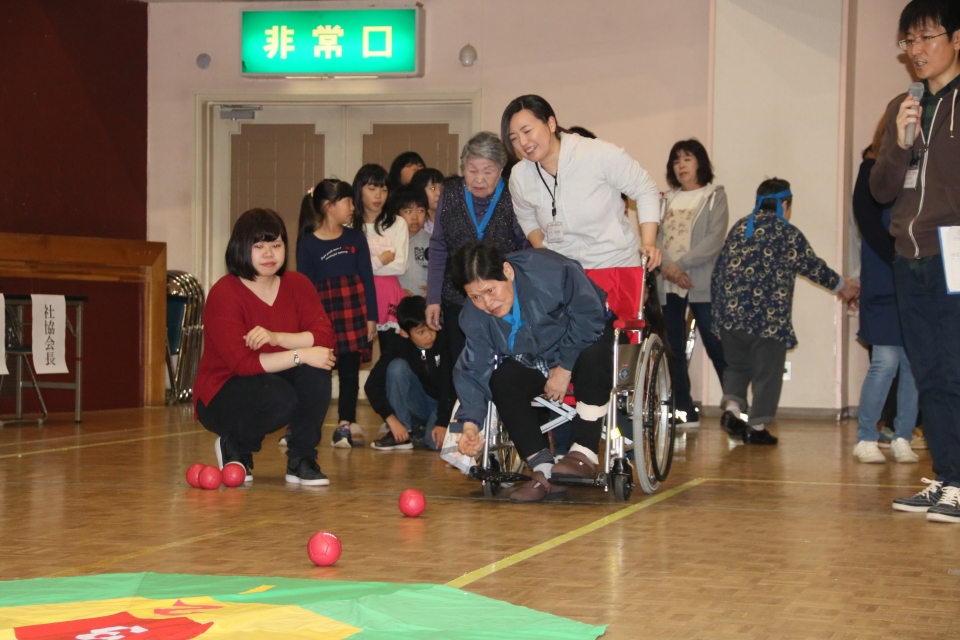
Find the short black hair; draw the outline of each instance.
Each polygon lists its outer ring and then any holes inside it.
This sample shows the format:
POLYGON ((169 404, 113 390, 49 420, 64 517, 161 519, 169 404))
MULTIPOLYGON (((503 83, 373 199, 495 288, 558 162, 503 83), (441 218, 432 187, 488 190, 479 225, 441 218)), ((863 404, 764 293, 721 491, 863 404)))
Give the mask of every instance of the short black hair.
POLYGON ((390 188, 395 188, 401 186, 400 177, 402 169, 409 165, 418 165, 423 168, 427 166, 423 159, 418 153, 411 151, 401 153, 393 161, 389 172, 390 188))
POLYGON ((899 22, 899 32, 905 34, 912 28, 920 28, 925 27, 928 21, 941 26, 946 30, 948 39, 953 37, 954 32, 960 27, 960 3, 955 0, 911 0, 902 11, 899 22))
MULTIPOLYGON (((501 123, 501 140, 507 152, 509 159, 518 160, 510 140, 510 123, 514 115, 525 109, 531 111, 536 118, 544 123, 548 123, 550 116, 556 121, 556 115, 551 105, 543 97, 533 94, 527 94, 516 98, 509 103, 502 114, 501 123)), ((558 123, 555 135, 559 140, 561 131, 567 131, 561 128, 558 123)))
POLYGON ((697 182, 702 187, 712 183, 714 176, 712 164, 705 148, 696 138, 681 140, 674 144, 669 155, 666 170, 667 182, 675 189, 680 189, 681 185, 673 169, 673 163, 679 156, 680 152, 686 152, 694 156, 698 163, 697 176, 697 182))
POLYGON ((288 244, 286 227, 282 219, 275 211, 269 209, 255 208, 243 213, 235 224, 227 246, 225 256, 227 269, 230 274, 251 281, 258 275, 252 261, 252 249, 254 244, 261 242, 273 242, 280 237, 285 247, 284 261, 276 275, 281 276, 285 273, 287 262, 287 250, 288 244))
MULTIPOLYGON (((786 180, 774 177, 763 181, 758 187, 756 195, 760 196, 776 194, 790 189, 790 183, 786 180)), ((775 211, 777 208, 777 199, 771 198, 760 201, 760 210, 769 211, 775 211)), ((793 197, 782 198, 782 202, 792 203, 793 197)))
POLYGON ((465 286, 477 280, 490 280, 507 281, 503 268, 505 260, 505 255, 503 251, 495 246, 476 241, 472 241, 458 249, 454 254, 451 261, 451 276, 454 287, 465 294, 465 286))
POLYGON ((593 132, 583 127, 579 126, 573 126, 566 129, 570 133, 574 133, 582 137, 592 139, 596 139, 597 137, 593 132))
POLYGON ((426 211, 429 207, 429 202, 425 190, 417 187, 411 184, 407 184, 389 192, 388 198, 385 207, 391 208, 394 215, 399 215, 400 210, 411 205, 421 207, 426 211))
POLYGON ((403 298, 397 305, 396 310, 397 321, 400 329, 408 333, 417 328, 426 324, 426 300, 421 296, 414 295, 403 298))
POLYGON ((425 168, 417 171, 412 178, 410 184, 419 188, 424 189, 431 184, 442 185, 445 180, 443 173, 437 169, 433 168, 425 168))

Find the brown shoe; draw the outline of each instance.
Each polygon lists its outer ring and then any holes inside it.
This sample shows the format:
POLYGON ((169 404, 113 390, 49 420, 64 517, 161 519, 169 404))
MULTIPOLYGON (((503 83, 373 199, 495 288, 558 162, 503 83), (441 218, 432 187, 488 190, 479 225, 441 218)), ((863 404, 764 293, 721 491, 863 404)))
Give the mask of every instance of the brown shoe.
POLYGON ((563 487, 551 485, 542 472, 536 471, 532 475, 532 479, 512 492, 509 497, 510 501, 518 503, 526 503, 558 500, 564 498, 567 490, 563 487))
POLYGON ((582 453, 578 451, 573 451, 564 456, 560 461, 555 464, 551 474, 559 479, 565 477, 582 478, 593 478, 596 474, 597 465, 592 462, 582 453))

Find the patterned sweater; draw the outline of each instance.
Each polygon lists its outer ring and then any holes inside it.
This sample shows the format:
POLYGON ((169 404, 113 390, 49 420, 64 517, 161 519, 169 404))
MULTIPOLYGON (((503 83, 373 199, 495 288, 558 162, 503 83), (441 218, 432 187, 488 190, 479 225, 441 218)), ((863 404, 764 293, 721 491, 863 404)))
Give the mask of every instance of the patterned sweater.
POLYGON ((755 234, 749 239, 744 238, 748 217, 740 219, 729 231, 714 268, 711 285, 713 324, 714 329, 737 330, 757 336, 776 339, 785 343, 788 349, 796 347, 797 340, 792 323, 792 307, 795 279, 799 274, 836 293, 842 285, 844 280, 818 257, 801 231, 776 217, 772 211, 758 211, 755 216, 755 234))

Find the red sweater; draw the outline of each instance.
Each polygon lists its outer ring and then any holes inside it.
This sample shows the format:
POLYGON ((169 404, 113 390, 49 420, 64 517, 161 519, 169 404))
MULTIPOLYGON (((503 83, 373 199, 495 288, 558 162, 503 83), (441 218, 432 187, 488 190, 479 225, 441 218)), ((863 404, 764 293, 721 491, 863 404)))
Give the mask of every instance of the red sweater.
POLYGON ((266 304, 242 283, 239 277, 232 275, 223 276, 211 289, 207 298, 203 315, 204 329, 204 347, 194 386, 194 403, 201 399, 207 407, 225 382, 233 376, 248 376, 266 373, 260 362, 260 353, 286 351, 283 347, 266 344, 257 351, 250 350, 244 343, 244 336, 253 328, 260 326, 270 331, 288 333, 311 332, 314 337, 313 346, 335 347, 335 339, 331 324, 321 304, 316 289, 306 277, 299 273, 287 271, 281 278, 278 294, 272 306, 266 304))

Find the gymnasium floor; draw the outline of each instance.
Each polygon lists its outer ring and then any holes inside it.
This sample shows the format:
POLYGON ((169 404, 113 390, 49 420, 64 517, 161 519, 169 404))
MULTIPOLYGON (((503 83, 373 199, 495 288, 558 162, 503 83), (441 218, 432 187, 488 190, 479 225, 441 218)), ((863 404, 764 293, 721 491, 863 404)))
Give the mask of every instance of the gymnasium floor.
MULTIPOLYGON (((679 435, 672 476, 652 498, 637 490, 626 505, 597 490, 573 489, 565 503, 522 506, 482 497, 479 486, 428 453, 332 449, 326 428, 318 462, 331 479, 330 487, 306 488, 284 484, 284 458, 271 435, 255 459, 255 481, 248 489, 193 490, 184 482, 184 469, 193 462, 215 463, 213 437, 193 421, 189 407, 87 413, 78 428, 64 415, 54 415, 46 426, 12 425, 0 430, 0 580, 146 572, 440 584, 593 625, 609 625, 603 638, 828 638, 833 639, 960 638, 960 528, 890 510, 892 498, 916 491, 921 476, 929 476, 929 454, 921 450, 919 465, 863 465, 851 458, 857 424, 783 420, 774 430, 782 439, 777 447, 747 447, 730 443, 713 418, 679 435), (305 556, 308 536, 322 528, 338 534, 344 554, 334 567, 315 567, 305 556), (402 518, 397 509, 397 495, 406 487, 418 487, 427 495, 427 511, 419 518, 402 518)), ((379 424, 370 408, 362 405, 359 418, 370 440, 379 424)), ((16 593, 17 582, 0 582, 0 595, 16 593)))

